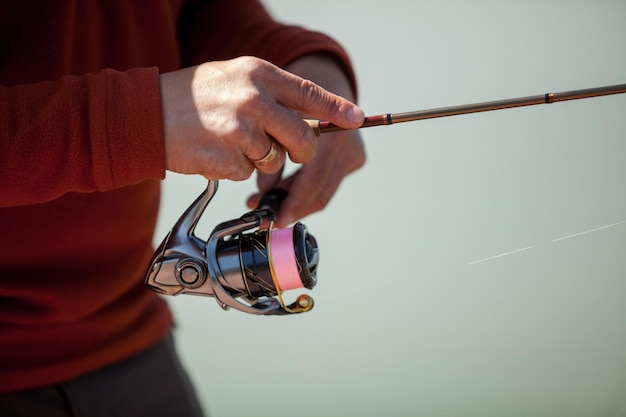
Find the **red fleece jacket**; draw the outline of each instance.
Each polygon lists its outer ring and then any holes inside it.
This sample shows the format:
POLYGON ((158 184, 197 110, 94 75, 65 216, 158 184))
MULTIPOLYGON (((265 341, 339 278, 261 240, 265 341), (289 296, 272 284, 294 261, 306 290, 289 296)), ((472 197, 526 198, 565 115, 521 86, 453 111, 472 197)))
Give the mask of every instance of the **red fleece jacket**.
POLYGON ((159 180, 165 176, 164 151, 158 74, 182 67, 244 55, 256 55, 282 67, 303 54, 321 52, 333 54, 354 80, 348 57, 338 44, 322 34, 274 22, 256 0, 187 1, 183 0, 73 0, 30 3, 16 0, 0 2, 0 251, 0 393, 32 388, 65 380, 125 358, 161 340, 173 322, 164 300, 144 287, 143 280, 153 249, 152 241, 159 203, 159 180))

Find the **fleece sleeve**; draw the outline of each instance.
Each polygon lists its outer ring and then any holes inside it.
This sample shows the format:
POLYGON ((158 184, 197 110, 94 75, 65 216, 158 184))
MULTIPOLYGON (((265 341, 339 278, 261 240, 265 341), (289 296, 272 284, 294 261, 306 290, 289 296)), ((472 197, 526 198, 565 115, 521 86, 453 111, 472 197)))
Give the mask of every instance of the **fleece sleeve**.
POLYGON ((334 57, 344 70, 356 93, 356 83, 354 71, 347 52, 338 42, 326 35, 297 26, 283 24, 274 20, 257 0, 209 0, 197 1, 195 5, 188 6, 181 19, 180 32, 184 65, 194 65, 211 60, 224 60, 246 55, 259 57, 282 67, 301 56, 313 53, 325 53, 334 57))
POLYGON ((165 174, 165 163, 158 72, 156 68, 139 68, 121 72, 108 69, 94 74, 79 76, 67 76, 55 81, 0 87, 0 207, 24 205, 49 201, 69 192, 83 192, 104 191, 138 183, 147 179, 162 179, 165 174))

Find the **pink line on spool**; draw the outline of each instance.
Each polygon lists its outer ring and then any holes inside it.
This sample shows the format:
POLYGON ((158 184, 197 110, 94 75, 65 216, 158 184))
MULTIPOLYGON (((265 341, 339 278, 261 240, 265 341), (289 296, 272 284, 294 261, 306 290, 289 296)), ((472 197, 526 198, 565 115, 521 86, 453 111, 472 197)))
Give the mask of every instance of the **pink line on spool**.
POLYGON ((271 230, 269 242, 275 276, 276 280, 281 291, 284 291, 297 288, 304 288, 299 273, 295 255, 293 239, 293 228, 271 230))

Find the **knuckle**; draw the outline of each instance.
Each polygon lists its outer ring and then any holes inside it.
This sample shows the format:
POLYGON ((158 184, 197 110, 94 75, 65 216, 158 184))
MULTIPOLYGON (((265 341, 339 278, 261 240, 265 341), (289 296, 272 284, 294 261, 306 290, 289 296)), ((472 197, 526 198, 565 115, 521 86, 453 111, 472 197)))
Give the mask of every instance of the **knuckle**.
POLYGON ((240 70, 244 72, 253 82, 260 80, 266 77, 271 66, 268 62, 260 58, 255 57, 251 56, 245 56, 237 58, 236 59, 237 64, 240 70))
POLYGON ((238 138, 243 139, 247 138, 250 134, 250 129, 248 125, 241 120, 243 119, 236 117, 223 121, 220 131, 220 135, 223 140, 229 140, 232 138, 238 138))
POLYGON ((257 57, 249 56, 242 56, 234 59, 233 62, 237 63, 241 68, 249 71, 253 71, 261 66, 263 61, 257 57))
POLYGON ((241 123, 250 124, 254 123, 255 124, 267 117, 266 115, 271 113, 272 104, 268 98, 258 89, 253 85, 241 90, 236 97, 237 102, 236 117, 241 123))
POLYGON ((305 106, 309 105, 313 106, 315 105, 319 105, 322 100, 319 88, 316 84, 311 81, 307 79, 300 79, 300 88, 299 90, 301 103, 302 102, 305 106))
MULTIPOLYGON (((246 119, 238 118, 233 118, 222 126, 219 137, 215 143, 216 148, 221 150, 217 152, 233 152, 242 153, 247 156, 248 149, 254 149, 253 145, 256 135, 255 127, 250 123, 246 122, 246 119)), ((229 156, 229 159, 233 159, 233 156, 229 156)), ((232 162, 236 165, 236 160, 232 162)))
POLYGON ((223 179, 235 181, 242 181, 248 179, 254 171, 254 167, 245 157, 237 156, 230 152, 223 153, 223 152, 218 153, 207 151, 197 160, 202 168, 202 175, 210 179, 223 179))
POLYGON ((239 100, 242 106, 246 107, 244 108, 254 109, 260 104, 264 103, 263 96, 257 88, 251 87, 242 90, 239 95, 239 100))
POLYGON ((255 169, 249 164, 241 164, 232 170, 226 178, 233 181, 242 181, 247 180, 251 176, 255 169))
POLYGON ((304 108, 327 114, 332 114, 344 110, 345 102, 342 98, 331 93, 315 83, 307 79, 300 79, 299 99, 304 108))

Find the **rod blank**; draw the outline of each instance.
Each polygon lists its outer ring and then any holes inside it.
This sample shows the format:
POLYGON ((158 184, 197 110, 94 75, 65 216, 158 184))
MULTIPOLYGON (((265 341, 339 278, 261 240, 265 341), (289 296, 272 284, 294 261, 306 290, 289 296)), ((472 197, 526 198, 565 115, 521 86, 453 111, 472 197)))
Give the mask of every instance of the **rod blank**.
MULTIPOLYGON (((626 93, 626 83, 617 85, 545 94, 532 96, 508 99, 432 109, 410 112, 367 116, 361 128, 377 126, 458 115, 542 104, 548 104, 557 102, 595 97, 615 94, 626 93)), ((312 128, 317 136, 323 133, 346 130, 327 121, 306 120, 312 128)))

